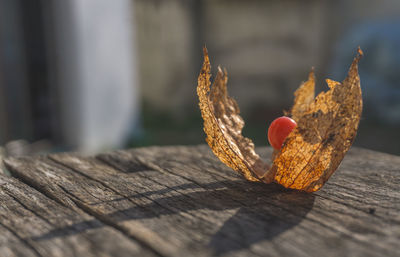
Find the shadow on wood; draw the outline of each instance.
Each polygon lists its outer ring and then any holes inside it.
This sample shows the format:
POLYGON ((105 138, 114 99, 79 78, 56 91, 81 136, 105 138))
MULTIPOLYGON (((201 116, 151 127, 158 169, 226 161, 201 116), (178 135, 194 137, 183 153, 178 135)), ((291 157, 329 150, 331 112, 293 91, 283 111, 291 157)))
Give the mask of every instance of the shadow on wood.
MULTIPOLYGON (((147 192, 146 195, 142 194, 129 195, 128 199, 140 198, 152 195, 162 195, 169 191, 173 191, 177 189, 204 189, 200 191, 181 194, 171 197, 161 197, 147 205, 137 206, 107 214, 106 219, 118 222, 133 219, 149 219, 165 215, 174 215, 181 211, 185 213, 204 209, 220 212, 215 215, 226 215, 225 222, 215 224, 216 232, 209 235, 208 247, 216 256, 242 249, 247 249, 251 245, 260 241, 273 239, 274 237, 300 223, 304 217, 312 208, 314 201, 314 195, 285 189, 278 185, 268 185, 243 181, 227 181, 223 183, 219 182, 204 184, 188 183, 172 188, 147 192)), ((62 237, 78 233, 104 225, 95 220, 78 223, 57 229, 30 239, 35 240, 46 240, 56 237, 62 237)), ((205 216, 201 217, 211 223, 216 220, 205 216)), ((127 198, 122 197, 111 201, 121 201, 127 198)))
POLYGON ((209 245, 213 250, 215 256, 223 255, 227 253, 243 249, 248 249, 252 245, 260 241, 273 239, 276 236, 295 226, 300 223, 307 213, 312 209, 314 201, 314 195, 295 191, 283 190, 280 186, 272 185, 261 185, 278 189, 265 195, 260 195, 265 201, 260 202, 255 199, 249 199, 252 203, 248 206, 240 207, 234 215, 224 223, 217 233, 213 235, 209 245), (227 234, 234 234, 240 238, 240 243, 233 242, 226 237, 227 234), (279 198, 281 202, 277 206, 276 201, 272 202, 268 201, 268 197, 279 198))

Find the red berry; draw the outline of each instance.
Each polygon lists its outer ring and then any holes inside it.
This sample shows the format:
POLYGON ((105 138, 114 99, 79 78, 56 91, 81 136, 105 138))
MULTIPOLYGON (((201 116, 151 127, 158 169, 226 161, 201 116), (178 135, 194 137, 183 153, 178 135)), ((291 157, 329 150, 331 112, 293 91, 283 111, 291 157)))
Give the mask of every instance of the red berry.
POLYGON ((269 142, 274 149, 278 150, 282 147, 283 143, 286 138, 295 127, 297 126, 296 122, 292 119, 288 117, 283 116, 274 120, 269 127, 268 132, 268 138, 269 142))

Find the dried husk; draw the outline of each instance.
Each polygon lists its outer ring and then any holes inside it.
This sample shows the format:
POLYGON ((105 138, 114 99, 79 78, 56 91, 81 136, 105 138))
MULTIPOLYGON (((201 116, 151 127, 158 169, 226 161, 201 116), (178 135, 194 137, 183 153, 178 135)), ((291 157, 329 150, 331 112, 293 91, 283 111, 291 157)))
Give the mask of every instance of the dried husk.
POLYGON ((235 100, 230 97, 227 92, 227 72, 219 68, 213 84, 210 89, 210 63, 206 48, 204 48, 204 62, 198 80, 197 92, 199 97, 199 104, 204 123, 204 130, 207 136, 206 140, 215 155, 228 166, 241 173, 247 179, 251 181, 261 181, 267 183, 274 181, 286 187, 310 192, 319 190, 337 168, 355 138, 362 110, 362 101, 360 83, 358 72, 358 62, 362 55, 361 49, 350 68, 347 78, 341 83, 327 79, 327 83, 330 89, 326 92, 322 92, 315 99, 315 82, 314 71, 310 72, 308 80, 301 85, 295 93, 295 99, 290 114, 298 125, 289 135, 280 151, 274 153, 272 167, 260 159, 259 155, 255 153, 253 141, 241 135, 244 123, 240 115, 239 108, 235 100))
MULTIPOLYGON (((358 72, 358 63, 362 55, 361 49, 359 51, 358 56, 354 59, 346 78, 342 83, 327 79, 327 83, 330 89, 326 92, 321 93, 311 102, 302 99, 308 99, 311 94, 309 90, 305 90, 301 87, 296 93, 295 103, 292 110, 293 116, 298 125, 288 136, 283 146, 274 160, 272 168, 275 174, 275 181, 280 184, 288 188, 303 190, 309 192, 316 191, 320 189, 338 167, 344 156, 354 141, 360 120, 362 109, 362 97, 358 72)), ((310 79, 303 86, 311 87, 310 79)))
POLYGON ((244 122, 239 113, 239 108, 235 100, 228 96, 227 89, 227 73, 218 67, 218 72, 210 90, 210 68, 211 70, 208 54, 206 48, 204 48, 204 62, 198 80, 197 92, 199 99, 199 105, 204 122, 204 130, 207 136, 206 141, 214 153, 223 163, 242 174, 247 179, 251 181, 258 181, 262 180, 267 183, 272 182, 273 178, 272 173, 268 172, 270 165, 263 162, 259 156, 254 150, 254 145, 251 140, 243 136, 242 133, 244 122))

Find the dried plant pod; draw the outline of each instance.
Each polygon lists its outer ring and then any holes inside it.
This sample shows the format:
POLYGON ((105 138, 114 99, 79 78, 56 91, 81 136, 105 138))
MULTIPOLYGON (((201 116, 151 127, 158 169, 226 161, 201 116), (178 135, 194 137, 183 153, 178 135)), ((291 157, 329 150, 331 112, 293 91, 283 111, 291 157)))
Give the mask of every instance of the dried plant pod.
POLYGON ((280 184, 286 187, 311 192, 319 190, 337 168, 352 144, 356 135, 362 111, 362 99, 358 69, 358 62, 362 55, 360 48, 358 56, 354 59, 347 76, 345 80, 341 83, 328 79, 327 83, 330 89, 326 92, 321 93, 309 104, 307 108, 300 111, 293 109, 295 116, 293 116, 298 125, 287 137, 281 150, 276 157, 273 164, 272 169, 275 173, 275 181, 280 184))
POLYGON ((199 99, 199 105, 204 122, 204 130, 207 136, 206 141, 216 156, 226 165, 239 172, 247 179, 251 181, 262 181, 269 183, 273 181, 273 174, 269 172, 270 165, 262 161, 258 154, 254 151, 254 145, 251 140, 243 136, 242 133, 244 122, 239 113, 239 108, 235 100, 228 96, 227 89, 227 73, 218 67, 218 73, 210 89, 210 72, 211 68, 208 55, 207 49, 204 47, 204 62, 198 80, 197 92, 199 99))
POLYGON ((296 121, 301 117, 304 112, 309 108, 310 104, 314 101, 315 95, 315 79, 314 70, 312 69, 313 70, 309 73, 308 80, 302 83, 299 88, 295 91, 294 95, 295 97, 293 106, 290 113, 290 116, 296 121))
POLYGON ((239 108, 236 102, 227 94, 227 73, 219 68, 213 84, 210 90, 210 63, 206 48, 204 48, 204 62, 198 80, 197 92, 199 97, 199 104, 204 122, 204 130, 207 136, 206 140, 214 153, 223 163, 244 175, 246 179, 253 181, 261 181, 267 183, 274 181, 285 187, 310 192, 319 190, 337 168, 355 138, 362 110, 362 100, 358 68, 358 62, 362 55, 360 48, 350 68, 347 78, 341 83, 327 79, 329 91, 320 93, 315 99, 315 82, 314 71, 310 72, 308 80, 296 90, 294 104, 289 114, 299 124, 287 137, 280 151, 274 151, 272 167, 263 162, 254 150, 254 145, 251 140, 242 136, 244 122, 239 113, 239 108))

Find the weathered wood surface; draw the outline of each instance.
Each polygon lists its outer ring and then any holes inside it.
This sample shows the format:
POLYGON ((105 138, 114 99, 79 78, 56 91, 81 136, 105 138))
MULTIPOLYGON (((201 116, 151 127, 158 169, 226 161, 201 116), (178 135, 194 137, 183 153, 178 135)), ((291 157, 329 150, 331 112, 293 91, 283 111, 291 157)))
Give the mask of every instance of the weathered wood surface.
MULTIPOLYGON (((203 145, 191 147, 153 147, 111 152, 92 157, 82 157, 76 154, 67 153, 38 157, 10 158, 4 162, 13 177, 0 176, 0 256, 400 256, 400 157, 357 148, 353 148, 348 154, 339 169, 321 190, 311 194, 287 190, 279 186, 248 182, 218 161, 207 147, 203 145)), ((263 147, 259 152, 267 159, 271 150, 263 147)))

